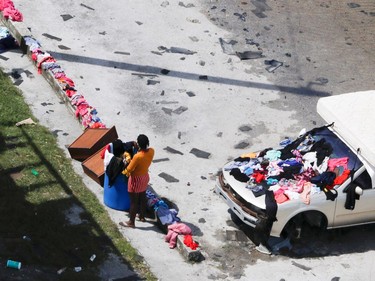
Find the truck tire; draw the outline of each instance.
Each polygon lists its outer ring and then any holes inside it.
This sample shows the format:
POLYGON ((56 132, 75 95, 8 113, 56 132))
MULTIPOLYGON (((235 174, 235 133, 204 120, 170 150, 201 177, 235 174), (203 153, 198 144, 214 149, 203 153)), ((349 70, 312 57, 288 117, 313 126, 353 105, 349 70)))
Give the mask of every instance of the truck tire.
POLYGON ((319 233, 327 229, 327 220, 326 216, 322 213, 318 211, 307 211, 309 212, 304 212, 297 215, 290 220, 285 226, 282 232, 281 236, 285 238, 289 237, 293 240, 297 240, 307 235, 311 235, 313 233, 319 233))

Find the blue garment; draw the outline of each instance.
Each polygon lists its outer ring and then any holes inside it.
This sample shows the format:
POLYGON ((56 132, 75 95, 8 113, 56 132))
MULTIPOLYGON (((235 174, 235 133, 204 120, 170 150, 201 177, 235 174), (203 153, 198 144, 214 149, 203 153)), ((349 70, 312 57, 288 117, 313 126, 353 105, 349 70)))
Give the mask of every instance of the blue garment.
POLYGON ((168 205, 162 200, 161 199, 157 201, 154 205, 154 208, 156 212, 159 208, 165 208, 169 209, 168 205))
POLYGON ((258 192, 262 190, 263 190, 263 186, 261 185, 257 185, 253 186, 249 187, 251 186, 246 186, 249 188, 254 192, 258 192))
POLYGON ((238 168, 247 164, 248 164, 248 161, 240 162, 242 161, 236 161, 232 163, 227 164, 229 165, 224 166, 224 170, 227 171, 231 170, 235 168, 238 168))
POLYGON ((284 147, 293 142, 291 140, 290 138, 286 138, 279 143, 280 145, 280 146, 284 147))
POLYGON ((173 222, 173 217, 171 212, 169 208, 164 205, 160 205, 157 209, 156 211, 157 215, 158 216, 160 220, 163 225, 170 224, 173 222))
POLYGON ((267 181, 267 185, 274 185, 278 183, 278 180, 273 178, 268 178, 267 181))
POLYGON ((170 210, 172 217, 173 220, 172 223, 176 222, 180 222, 182 220, 176 215, 178 215, 178 211, 175 209, 170 209, 170 210))
POLYGON ((245 172, 242 172, 248 176, 251 176, 249 175, 253 174, 253 169, 251 167, 247 167, 244 171, 245 172))
POLYGON ((272 161, 279 159, 281 155, 281 152, 277 150, 268 150, 265 155, 264 158, 269 160, 272 161))
POLYGON ((295 159, 288 159, 283 161, 278 162, 278 166, 282 167, 285 166, 296 166, 302 164, 295 159))

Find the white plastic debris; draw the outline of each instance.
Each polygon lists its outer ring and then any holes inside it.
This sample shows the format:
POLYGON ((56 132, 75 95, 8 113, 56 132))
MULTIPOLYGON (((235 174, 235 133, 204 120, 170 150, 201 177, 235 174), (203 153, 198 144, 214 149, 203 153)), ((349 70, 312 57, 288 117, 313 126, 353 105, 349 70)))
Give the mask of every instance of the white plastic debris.
POLYGON ((93 262, 95 260, 96 256, 94 253, 90 258, 90 261, 93 262))

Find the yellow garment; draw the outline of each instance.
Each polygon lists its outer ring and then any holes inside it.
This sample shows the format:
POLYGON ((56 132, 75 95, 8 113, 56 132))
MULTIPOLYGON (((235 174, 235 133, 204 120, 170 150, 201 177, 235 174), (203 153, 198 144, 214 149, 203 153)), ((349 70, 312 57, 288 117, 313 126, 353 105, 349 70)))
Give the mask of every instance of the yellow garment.
POLYGON ((139 176, 148 174, 148 169, 151 164, 152 161, 154 156, 154 150, 153 148, 149 148, 145 151, 141 150, 142 151, 137 152, 131 160, 129 164, 126 169, 122 172, 125 175, 129 177, 130 175, 139 176))
POLYGON ((123 156, 126 162, 129 163, 130 163, 131 159, 131 155, 127 152, 125 152, 123 156))
POLYGON ((245 157, 253 158, 257 158, 257 153, 255 152, 251 152, 249 153, 243 154, 242 153, 241 158, 247 158, 245 157))

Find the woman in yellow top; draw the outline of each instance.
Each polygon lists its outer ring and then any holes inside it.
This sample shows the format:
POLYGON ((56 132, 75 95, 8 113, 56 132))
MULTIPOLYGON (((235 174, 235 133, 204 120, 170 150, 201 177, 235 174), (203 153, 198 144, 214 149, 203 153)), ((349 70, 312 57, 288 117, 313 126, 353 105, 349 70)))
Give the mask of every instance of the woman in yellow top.
POLYGON ((130 161, 128 165, 122 173, 129 177, 128 182, 128 189, 130 201, 130 208, 129 213, 130 217, 128 222, 120 222, 120 226, 135 228, 135 220, 138 209, 140 206, 139 217, 140 221, 144 222, 147 203, 146 192, 147 187, 149 182, 149 178, 148 169, 153 159, 154 155, 154 149, 149 147, 149 140, 146 135, 140 134, 137 139, 137 142, 139 149, 138 151, 130 161))

